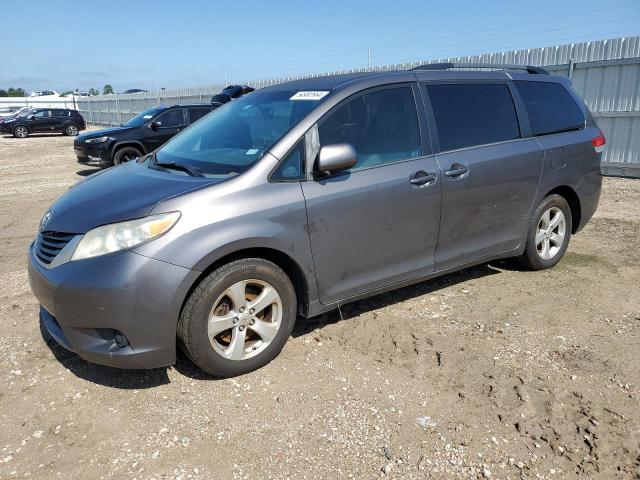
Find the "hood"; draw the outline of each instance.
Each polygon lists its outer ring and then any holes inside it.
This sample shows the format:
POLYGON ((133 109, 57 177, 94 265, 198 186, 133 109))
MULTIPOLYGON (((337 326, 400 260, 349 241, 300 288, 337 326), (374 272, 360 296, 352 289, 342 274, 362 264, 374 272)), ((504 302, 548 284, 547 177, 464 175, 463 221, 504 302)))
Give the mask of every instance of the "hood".
POLYGON ((95 138, 107 135, 111 135, 115 134, 130 131, 136 127, 125 127, 119 126, 121 127, 116 127, 98 130, 93 130, 89 133, 85 133, 77 137, 77 140, 82 141, 91 138, 95 138))
POLYGON ((132 162, 98 172, 77 183, 59 198, 50 208, 51 214, 43 230, 70 233, 85 233, 91 229, 101 225, 138 218, 146 216, 157 203, 172 197, 217 183, 222 180, 186 176, 164 172, 148 168, 146 164, 132 162))

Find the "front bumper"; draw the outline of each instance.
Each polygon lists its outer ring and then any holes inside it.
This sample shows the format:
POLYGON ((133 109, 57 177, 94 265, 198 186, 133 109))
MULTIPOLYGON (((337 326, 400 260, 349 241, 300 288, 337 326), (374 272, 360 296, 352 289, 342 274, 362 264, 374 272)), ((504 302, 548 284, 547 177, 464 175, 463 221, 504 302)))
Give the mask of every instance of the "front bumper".
POLYGON ((89 166, 106 167, 111 166, 112 162, 110 153, 110 149, 107 142, 96 144, 87 144, 76 141, 74 144, 74 152, 77 158, 78 163, 89 166))
POLYGON ((182 304, 191 286, 199 276, 198 272, 156 260, 128 251, 120 252, 90 259, 64 263, 54 268, 45 268, 34 255, 33 244, 29 250, 29 278, 32 291, 41 304, 40 317, 42 323, 56 341, 89 362, 120 368, 155 368, 175 364, 176 328, 182 304), (127 345, 118 345, 115 340, 115 334, 124 335, 127 345))

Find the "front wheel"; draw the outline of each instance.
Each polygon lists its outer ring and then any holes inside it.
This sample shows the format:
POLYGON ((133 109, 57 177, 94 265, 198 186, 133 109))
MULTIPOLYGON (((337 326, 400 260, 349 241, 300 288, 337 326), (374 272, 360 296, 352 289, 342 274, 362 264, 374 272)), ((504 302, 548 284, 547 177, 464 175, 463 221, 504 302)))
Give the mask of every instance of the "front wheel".
POLYGON ((142 155, 140 151, 134 147, 123 147, 118 149, 113 157, 113 161, 114 165, 118 165, 124 163, 134 160, 142 155))
POLYGON ((295 290, 289 278, 283 270, 273 263, 259 258, 247 258, 231 262, 215 270, 199 283, 185 304, 178 323, 178 337, 186 354, 199 368, 217 377, 232 377, 253 371, 267 364, 279 354, 291 333, 296 319, 297 307, 295 290))
POLYGON ((572 229, 572 219, 570 207, 562 196, 554 194, 545 197, 535 211, 530 223, 524 252, 520 258, 520 262, 526 267, 533 270, 539 270, 549 268, 558 263, 564 254, 568 246, 572 229))
POLYGON ((13 130, 13 135, 17 138, 26 138, 29 134, 29 130, 27 127, 23 126, 18 126, 13 130))

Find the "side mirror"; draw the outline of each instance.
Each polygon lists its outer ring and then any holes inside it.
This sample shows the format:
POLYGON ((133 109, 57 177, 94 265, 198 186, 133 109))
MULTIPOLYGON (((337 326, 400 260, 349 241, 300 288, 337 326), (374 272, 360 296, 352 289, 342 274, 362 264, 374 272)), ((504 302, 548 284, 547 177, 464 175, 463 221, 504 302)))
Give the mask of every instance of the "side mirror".
POLYGON ((27 118, 27 119, 32 120, 36 117, 35 116, 34 114, 30 114, 27 118))
POLYGON ((162 126, 162 122, 158 121, 155 121, 150 124, 150 128, 155 131, 156 130, 162 126))
POLYGON ((328 145, 321 148, 318 157, 315 170, 318 172, 322 172, 333 173, 349 169, 357 163, 357 155, 356 151, 352 145, 345 143, 328 145))

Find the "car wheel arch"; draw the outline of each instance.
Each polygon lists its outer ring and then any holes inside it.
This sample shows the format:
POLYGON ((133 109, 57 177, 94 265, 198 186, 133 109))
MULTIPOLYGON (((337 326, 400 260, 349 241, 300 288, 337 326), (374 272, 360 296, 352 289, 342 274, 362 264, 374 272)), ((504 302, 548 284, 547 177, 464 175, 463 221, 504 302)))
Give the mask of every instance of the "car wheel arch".
POLYGON ((554 188, 546 193, 543 198, 555 194, 559 195, 565 199, 569 205, 571 211, 572 221, 572 234, 577 233, 581 220, 581 204, 580 199, 576 191, 571 187, 567 185, 562 185, 554 188))
POLYGON ((297 261, 289 255, 278 249, 267 247, 249 247, 239 249, 225 254, 214 261, 209 263, 201 272, 197 279, 193 283, 183 301, 182 309, 192 292, 202 280, 212 272, 221 266, 230 262, 244 258, 259 258, 270 261, 282 269, 287 275, 293 284, 296 294, 298 304, 297 307, 298 314, 302 316, 307 316, 309 309, 309 284, 303 270, 297 261))
POLYGON ((143 155, 147 153, 146 150, 141 142, 135 141, 124 140, 124 141, 117 142, 113 145, 111 153, 112 160, 114 156, 119 149, 127 147, 133 147, 139 150, 143 155))

